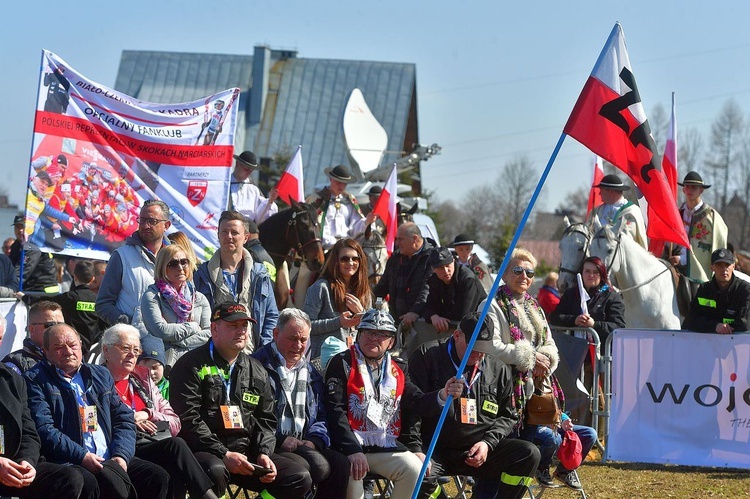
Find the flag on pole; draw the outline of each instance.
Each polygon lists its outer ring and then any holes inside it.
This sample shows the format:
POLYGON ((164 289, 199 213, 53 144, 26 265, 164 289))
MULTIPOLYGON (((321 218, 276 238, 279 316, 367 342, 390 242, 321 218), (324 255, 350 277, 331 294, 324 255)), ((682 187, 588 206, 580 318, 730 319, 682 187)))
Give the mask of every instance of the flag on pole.
POLYGON ((392 171, 388 178, 381 194, 373 210, 374 213, 379 216, 386 226, 386 246, 390 255, 393 251, 397 226, 397 166, 394 164, 392 171))
POLYGON ((579 290, 580 301, 581 315, 588 315, 589 313, 587 303, 590 298, 584 286, 582 281, 582 277, 580 273, 577 273, 577 282, 579 290))
POLYGON ((591 187, 589 195, 586 217, 588 217, 595 207, 603 203, 600 192, 595 186, 599 184, 604 176, 602 160, 600 156, 595 156, 594 168, 591 187))
MULTIPOLYGON (((662 170, 676 202, 677 199, 677 181, 678 177, 677 168, 676 139, 677 139, 675 95, 673 91, 672 96, 672 103, 671 116, 667 139, 662 160, 662 170)), ((649 251, 658 256, 662 256, 665 243, 663 239, 652 238, 649 242, 649 251)), ((652 214, 653 208, 649 208, 649 220, 656 217, 652 214)))
POLYGON ((278 197, 288 205, 291 205, 291 201, 304 202, 304 191, 303 168, 301 153, 301 145, 300 145, 287 166, 276 186, 278 197))
POLYGON ((653 216, 658 222, 652 219, 647 232, 650 237, 690 246, 671 190, 666 177, 657 164, 656 149, 629 59, 621 26, 616 23, 575 105, 564 131, 595 153, 616 166, 628 175, 643 194, 646 200, 653 208, 653 216))

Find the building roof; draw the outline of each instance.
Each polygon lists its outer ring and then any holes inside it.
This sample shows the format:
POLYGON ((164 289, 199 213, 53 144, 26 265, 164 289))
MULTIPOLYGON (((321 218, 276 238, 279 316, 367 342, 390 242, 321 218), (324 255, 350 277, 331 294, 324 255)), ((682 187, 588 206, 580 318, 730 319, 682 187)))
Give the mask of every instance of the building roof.
POLYGON ((352 165, 346 153, 342 123, 345 105, 353 88, 360 88, 372 112, 388 134, 387 155, 380 164, 389 163, 401 157, 401 151, 411 151, 412 143, 418 143, 416 100, 416 69, 414 64, 382 62, 298 58, 295 51, 272 50, 267 47, 255 47, 253 55, 237 55, 139 51, 123 51, 114 89, 138 99, 151 102, 174 103, 194 101, 230 87, 241 87, 235 147, 237 151, 253 150, 259 158, 270 158, 279 153, 291 155, 298 145, 302 145, 306 192, 311 192, 314 185, 327 182, 322 169, 339 164, 352 165))

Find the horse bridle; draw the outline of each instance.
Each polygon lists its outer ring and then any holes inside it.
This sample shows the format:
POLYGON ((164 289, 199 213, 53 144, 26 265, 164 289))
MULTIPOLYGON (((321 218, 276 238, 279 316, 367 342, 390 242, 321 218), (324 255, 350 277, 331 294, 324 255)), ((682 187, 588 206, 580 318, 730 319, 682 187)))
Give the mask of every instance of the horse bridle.
MULTIPOLYGON (((622 240, 622 232, 619 232, 615 238, 616 244, 612 257, 609 261, 604 260, 605 267, 607 270, 608 276, 607 276, 611 283, 612 269, 612 265, 617 257, 619 252, 622 240)), ((598 233, 593 235, 592 239, 607 238, 607 234, 597 235, 598 233)), ((603 232, 604 227, 598 232, 603 232)))
MULTIPOLYGON (((308 212, 303 210, 304 211, 297 211, 293 212, 291 217, 288 222, 287 229, 285 235, 285 239, 289 240, 289 233, 293 226, 295 228, 294 233, 296 240, 296 244, 292 246, 302 255, 304 254, 304 249, 311 244, 321 243, 322 239, 319 237, 312 238, 304 243, 302 243, 299 231, 297 217, 303 215, 308 214, 308 212)), ((318 223, 314 223, 313 227, 317 227, 318 223)), ((313 232, 317 234, 317 231, 313 232)))
MULTIPOLYGON (((589 246, 591 237, 588 227, 585 223, 576 223, 568 226, 563 233, 563 237, 576 232, 581 234, 585 237, 584 241, 585 241, 583 250, 584 258, 588 251, 589 246)), ((580 272, 580 265, 578 269, 569 269, 559 265, 559 273, 569 273, 574 275, 580 272)))

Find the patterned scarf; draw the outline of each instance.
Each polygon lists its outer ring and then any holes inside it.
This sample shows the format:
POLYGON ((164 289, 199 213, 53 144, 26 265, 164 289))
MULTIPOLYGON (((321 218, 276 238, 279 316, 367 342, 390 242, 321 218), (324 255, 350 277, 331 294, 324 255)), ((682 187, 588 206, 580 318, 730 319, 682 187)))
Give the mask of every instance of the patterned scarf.
MULTIPOLYGON (((286 368, 286 361, 277 348, 276 343, 271 343, 279 363, 276 367, 276 371, 279 377, 282 390, 286 401, 283 411, 280 416, 280 430, 283 435, 290 435, 302 441, 306 419, 305 411, 308 380, 308 371, 304 357, 296 365, 290 368, 286 368)), ((281 403, 280 399, 277 404, 281 403)))
POLYGON ((386 354, 382 362, 383 374, 376 394, 364 356, 356 344, 350 348, 352 369, 350 371, 347 385, 348 407, 348 421, 360 445, 389 448, 396 447, 396 440, 401 430, 401 418, 400 403, 404 388, 404 375, 401 369, 391 361, 390 355, 386 354), (368 416, 368 407, 372 399, 378 400, 383 412, 379 421, 372 421, 368 416))
POLYGON ((159 278, 155 283, 158 290, 165 299, 170 307, 176 315, 178 323, 188 322, 191 318, 195 295, 193 284, 189 281, 183 286, 181 291, 176 290, 168 281, 159 278))
MULTIPOLYGON (((549 330, 542 310, 537 301, 526 292, 521 296, 522 306, 519 310, 518 301, 513 298, 511 290, 507 285, 502 285, 498 291, 496 298, 508 321, 511 339, 511 343, 525 339, 524 331, 531 332, 531 343, 534 349, 545 344, 549 330)), ((521 371, 512 366, 514 383, 513 398, 513 405, 522 416, 526 404, 525 386, 533 376, 533 370, 521 371)), ((555 377, 550 374, 552 391, 563 406, 564 395, 555 377)))

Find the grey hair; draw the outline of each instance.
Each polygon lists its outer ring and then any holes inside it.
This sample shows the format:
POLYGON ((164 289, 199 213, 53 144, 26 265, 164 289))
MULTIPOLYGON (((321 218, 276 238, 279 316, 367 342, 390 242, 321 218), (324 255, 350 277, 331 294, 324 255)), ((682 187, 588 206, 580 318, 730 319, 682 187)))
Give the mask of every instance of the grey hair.
POLYGON ((399 227, 403 234, 409 236, 417 236, 422 239, 422 234, 420 229, 418 225, 412 222, 406 222, 399 227))
POLYGON ((168 205, 164 201, 157 199, 150 199, 145 201, 141 209, 143 210, 153 205, 159 206, 165 218, 168 219, 170 215, 170 209, 168 205))
POLYGON ((130 334, 136 336, 140 340, 140 333, 138 329, 133 326, 128 324, 119 323, 110 327, 105 330, 100 341, 103 346, 112 346, 118 344, 119 341, 122 334, 130 334))
POLYGON ((288 323, 295 321, 304 324, 309 328, 311 328, 311 321, 307 313, 305 313, 302 309, 292 308, 288 308, 279 312, 276 328, 280 331, 284 329, 288 323))

